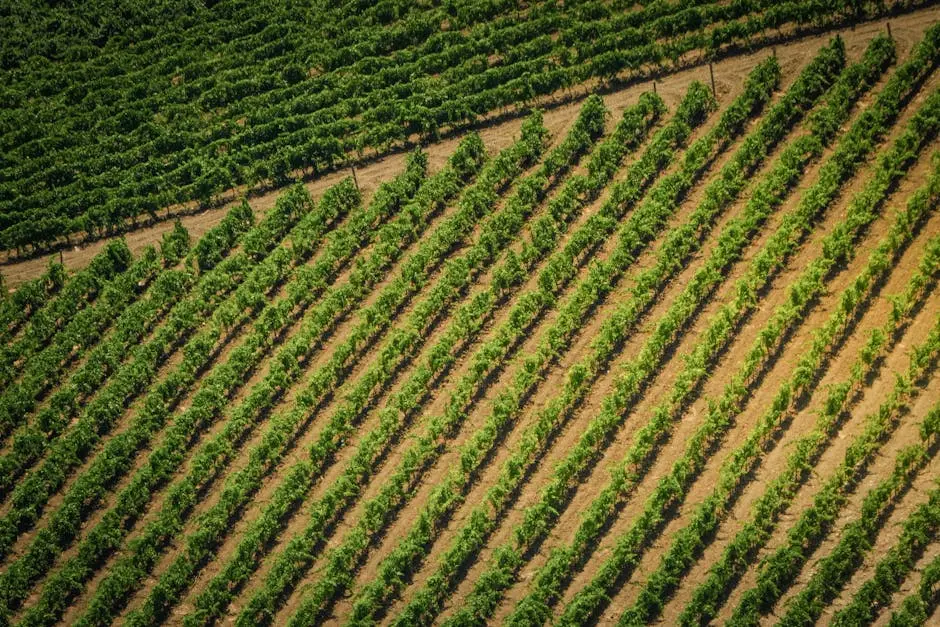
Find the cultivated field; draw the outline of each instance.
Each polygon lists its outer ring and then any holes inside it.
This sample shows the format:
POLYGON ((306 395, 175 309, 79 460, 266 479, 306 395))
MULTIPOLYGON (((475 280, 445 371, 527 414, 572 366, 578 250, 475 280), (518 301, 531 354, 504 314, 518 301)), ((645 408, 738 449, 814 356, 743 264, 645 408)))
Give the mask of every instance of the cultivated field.
POLYGON ((581 625, 936 624, 940 599, 940 247, 940 10, 931 7, 746 52, 625 86, 590 80, 534 111, 373 160, 272 191, 62 252, 65 268, 40 257, 0 267, 13 291, 0 302, 0 622, 14 624, 444 624, 581 625))

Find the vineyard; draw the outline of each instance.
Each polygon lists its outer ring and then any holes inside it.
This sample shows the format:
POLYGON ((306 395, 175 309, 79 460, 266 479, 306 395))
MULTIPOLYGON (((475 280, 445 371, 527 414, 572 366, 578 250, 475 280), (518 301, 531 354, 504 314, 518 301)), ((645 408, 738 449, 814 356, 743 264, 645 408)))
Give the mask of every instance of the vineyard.
POLYGON ((34 264, 0 296, 0 625, 516 625, 920 625, 940 623, 940 215, 940 11, 929 2, 732 1, 380 2, 305 8, 242 2, 198 3, 171 14, 163 2, 113 12, 102 1, 71 8, 8 4, 0 49, 5 107, 0 113, 0 275, 34 264), (288 19, 281 11, 309 27, 278 31, 288 19))
POLYGON ((642 0, 575 0, 522 3, 512 0, 393 0, 307 3, 185 0, 144 2, 91 0, 71 6, 22 0, 0 6, 4 26, 0 43, 0 92, 5 105, 0 111, 0 249, 29 255, 80 240, 104 237, 167 216, 164 210, 176 206, 177 214, 214 203, 235 185, 249 191, 280 187, 294 179, 424 141, 530 107, 546 97, 565 98, 587 81, 609 85, 646 78, 748 49, 873 18, 901 14, 932 4, 932 0, 642 0))

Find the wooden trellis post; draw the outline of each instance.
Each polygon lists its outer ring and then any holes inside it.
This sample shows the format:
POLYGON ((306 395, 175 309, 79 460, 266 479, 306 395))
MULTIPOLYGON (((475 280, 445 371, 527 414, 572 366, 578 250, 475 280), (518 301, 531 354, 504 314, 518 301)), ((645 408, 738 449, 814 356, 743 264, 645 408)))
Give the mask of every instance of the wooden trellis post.
POLYGON ((711 82, 712 92, 713 90, 713 96, 717 97, 713 67, 713 65, 710 61, 709 65, 709 69, 711 82))

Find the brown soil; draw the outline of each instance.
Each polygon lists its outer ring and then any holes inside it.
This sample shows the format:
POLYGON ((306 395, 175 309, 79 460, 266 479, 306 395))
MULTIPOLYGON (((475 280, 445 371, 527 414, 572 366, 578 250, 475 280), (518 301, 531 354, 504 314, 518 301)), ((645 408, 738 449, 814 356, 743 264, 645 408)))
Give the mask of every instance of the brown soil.
MULTIPOLYGON (((768 455, 736 506, 733 513, 722 528, 733 530, 738 526, 739 515, 749 511, 760 490, 784 463, 790 449, 788 443, 810 428, 815 419, 814 408, 819 406, 816 398, 800 412, 789 427, 783 438, 768 455)), ((817 465, 813 475, 800 494, 791 508, 790 512, 800 512, 807 504, 819 485, 839 461, 854 432, 849 425, 857 425, 859 421, 850 421, 817 465)), ((892 281, 882 290, 882 294, 898 293, 919 260, 925 241, 922 236, 919 241, 921 247, 913 245, 892 274, 892 281)), ((864 335, 856 333, 853 338, 854 342, 847 343, 842 352, 846 359, 830 369, 816 393, 821 399, 827 381, 841 381, 848 375, 847 368, 854 361, 859 342, 864 339, 864 335)), ((859 404, 852 410, 852 417, 859 419, 874 409, 893 384, 893 375, 881 375, 888 378, 887 388, 880 394, 869 397, 873 406, 866 405, 866 400, 859 404)), ((877 236, 886 226, 887 220, 882 219, 874 226, 872 235, 866 239, 865 249, 869 250, 877 241, 877 236)), ((841 276, 852 276, 864 262, 867 253, 862 252, 850 266, 850 271, 841 276)), ((869 315, 874 316, 872 326, 884 323, 884 309, 879 307, 873 307, 869 315)), ((886 365, 883 374, 906 368, 906 354, 899 363, 889 361, 890 368, 886 365)), ((779 526, 785 530, 795 518, 785 517, 779 526)), ((921 338, 930 324, 929 320, 920 326, 920 335, 913 336, 921 338)), ((731 437, 728 441, 730 446, 734 446, 738 438, 731 437)), ((815 316, 821 322, 825 308, 815 316)), ((905 339, 901 347, 917 341, 905 339)), ((794 341, 792 350, 798 350, 798 344, 794 341)), ((708 562, 709 551, 702 562, 708 562)), ((721 535, 734 533, 719 531, 721 535)), ((839 283, 834 281, 834 292, 839 283)), ((897 194, 899 198, 904 199, 904 194, 897 194)), ((916 176, 908 181, 917 181, 916 176)))
MULTIPOLYGON (((832 281, 828 296, 815 308, 801 330, 796 333, 745 408, 741 413, 741 418, 761 415, 777 390, 777 382, 788 376, 804 348, 808 347, 811 340, 811 332, 824 321, 839 292, 846 283, 867 261, 867 252, 861 252, 845 271, 832 281)), ((677 519, 664 530, 662 537, 668 539, 672 533, 687 522, 695 503, 700 502, 711 489, 717 477, 718 469, 725 456, 723 451, 721 455, 716 455, 693 487, 677 519)), ((849 354, 848 361, 843 365, 833 365, 819 389, 824 389, 825 381, 840 381, 847 373, 846 369, 854 357, 854 351, 865 336, 857 331, 849 340, 842 354, 849 354)), ((750 427, 749 420, 741 419, 725 439, 724 451, 730 451, 744 439, 750 427)), ((888 220, 880 220, 873 228, 864 245, 867 251, 874 245, 887 227, 888 220)), ((877 299, 866 320, 876 315, 877 324, 882 324, 886 320, 886 302, 877 299), (883 302, 885 307, 878 307, 883 302)), ((660 551, 665 549, 666 544, 650 551, 650 559, 643 562, 650 568, 656 568, 660 551)), ((899 269, 894 278, 901 284, 907 280, 907 275, 899 269)), ((922 248, 913 252, 913 263, 917 263, 922 248)), ((692 410, 704 411, 703 403, 696 403, 692 410)), ((905 256, 898 268, 903 268, 910 260, 905 256)), ((709 564, 715 557, 707 557, 701 561, 709 564)), ((682 442, 681 430, 674 439, 682 442)), ((669 452, 664 450, 664 460, 669 458, 669 452)), ((791 433, 800 433, 799 429, 790 429, 791 433)), ((735 364, 733 358, 726 363, 735 364)), ((762 485, 760 480, 754 485, 762 485)), ((681 590, 678 597, 683 598, 681 590)), ((697 566, 692 572, 698 572, 697 566)))

